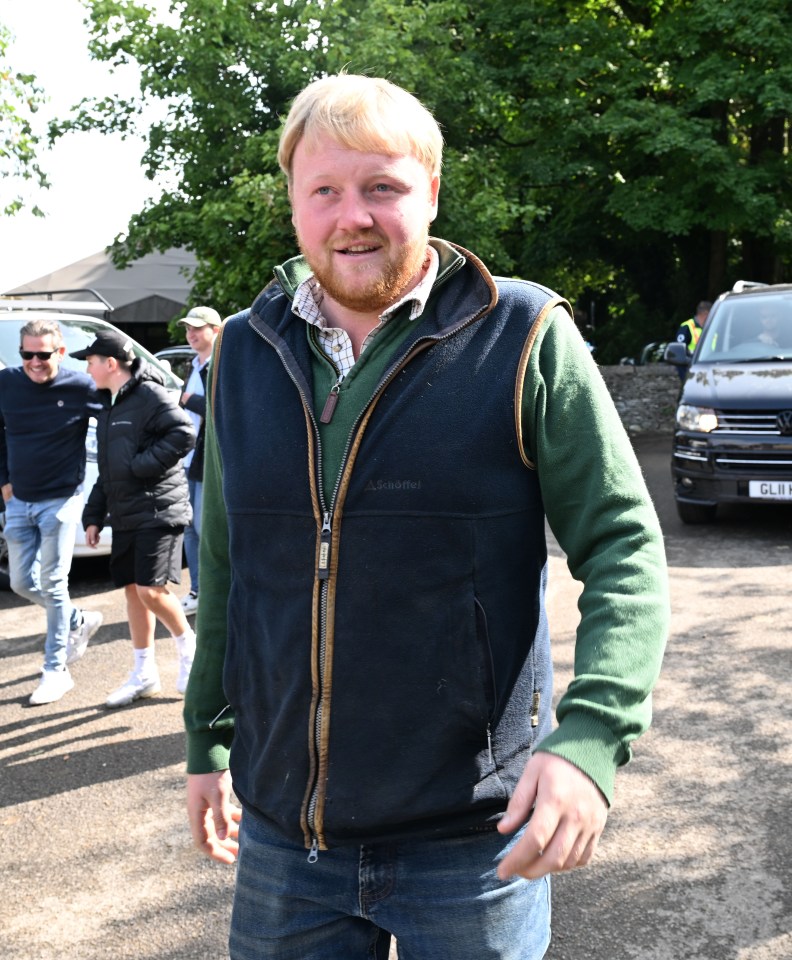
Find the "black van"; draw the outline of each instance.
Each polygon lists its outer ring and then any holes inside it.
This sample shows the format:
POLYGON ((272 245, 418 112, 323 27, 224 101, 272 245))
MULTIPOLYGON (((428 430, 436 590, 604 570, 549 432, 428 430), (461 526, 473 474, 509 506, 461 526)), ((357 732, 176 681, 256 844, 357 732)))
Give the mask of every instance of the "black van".
POLYGON ((738 280, 733 289, 716 299, 691 359, 683 343, 669 343, 663 358, 675 366, 690 366, 679 397, 673 448, 672 471, 677 510, 684 523, 704 523, 714 521, 718 503, 792 502, 792 284, 767 285, 738 280))

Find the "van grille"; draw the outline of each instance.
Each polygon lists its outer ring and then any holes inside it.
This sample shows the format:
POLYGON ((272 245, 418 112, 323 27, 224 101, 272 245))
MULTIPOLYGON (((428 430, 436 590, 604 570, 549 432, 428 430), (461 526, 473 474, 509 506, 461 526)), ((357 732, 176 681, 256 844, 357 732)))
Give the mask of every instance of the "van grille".
POLYGON ((779 411, 753 411, 749 412, 725 411, 717 411, 718 425, 714 432, 722 434, 726 433, 733 434, 755 434, 781 436, 777 423, 777 418, 779 411))
POLYGON ((776 455, 764 453, 741 452, 721 453, 716 454, 713 459, 716 467, 725 470, 754 470, 765 473, 789 475, 792 470, 792 455, 776 455))

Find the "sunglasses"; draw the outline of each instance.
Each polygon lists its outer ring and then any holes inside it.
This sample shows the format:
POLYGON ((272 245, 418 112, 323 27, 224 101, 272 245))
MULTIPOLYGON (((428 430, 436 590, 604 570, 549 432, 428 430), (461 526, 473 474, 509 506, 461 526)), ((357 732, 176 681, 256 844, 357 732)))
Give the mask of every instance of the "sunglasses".
POLYGON ((29 351, 20 349, 19 354, 22 359, 26 361, 30 361, 36 358, 42 361, 49 361, 52 355, 58 352, 57 350, 45 351, 29 351))

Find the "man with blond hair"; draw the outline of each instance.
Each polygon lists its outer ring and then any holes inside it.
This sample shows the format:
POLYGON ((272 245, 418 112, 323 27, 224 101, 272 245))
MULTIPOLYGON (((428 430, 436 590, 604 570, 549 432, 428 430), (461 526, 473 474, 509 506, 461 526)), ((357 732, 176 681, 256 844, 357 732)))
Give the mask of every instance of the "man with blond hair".
POLYGON ((669 620, 662 535, 629 441, 565 301, 537 283, 495 278, 472 253, 428 234, 438 206, 443 137, 433 117, 411 94, 382 79, 342 75, 314 81, 296 98, 282 132, 279 159, 286 176, 300 255, 284 263, 251 308, 226 321, 213 353, 207 429, 197 651, 184 708, 188 737, 188 809, 195 844, 218 861, 239 862, 230 938, 231 960, 386 958, 391 935, 398 939, 400 957, 422 960, 539 960, 549 943, 549 874, 589 863, 604 827, 617 767, 630 759, 630 743, 646 728, 669 620), (583 586, 573 682, 557 706, 558 727, 551 729, 552 667, 544 596, 547 566, 546 519, 583 586))

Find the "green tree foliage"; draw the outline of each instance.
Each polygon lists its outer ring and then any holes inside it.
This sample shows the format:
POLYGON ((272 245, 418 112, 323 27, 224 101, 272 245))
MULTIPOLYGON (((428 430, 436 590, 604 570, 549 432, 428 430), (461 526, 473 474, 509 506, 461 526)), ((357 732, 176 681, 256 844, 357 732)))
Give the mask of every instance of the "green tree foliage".
MULTIPOLYGON (((488 0, 487 4, 454 0, 273 0, 173 0, 177 25, 157 24, 140 1, 92 0, 93 55, 114 62, 135 59, 143 69, 142 96, 167 102, 169 115, 150 132, 145 162, 151 176, 168 174, 173 185, 135 217, 115 253, 119 261, 177 244, 191 247, 198 256, 197 294, 229 312, 248 303, 269 278, 272 264, 294 252, 286 192, 275 158, 280 119, 293 96, 312 78, 343 69, 388 77, 417 94, 440 120, 447 143, 440 214, 434 231, 474 250, 497 273, 530 277, 562 290, 594 324, 602 362, 637 351, 645 340, 668 337, 701 297, 713 297, 739 276, 771 282, 786 278, 791 260, 789 122, 792 105, 792 33, 787 0, 653 0, 630 3, 611 0, 488 0)), ((86 105, 77 125, 131 131, 138 105, 111 101, 86 105)))
MULTIPOLYGON (((0 186, 0 214, 11 217, 26 205, 24 185, 31 181, 39 187, 49 187, 46 176, 37 161, 37 150, 40 139, 34 132, 31 120, 32 116, 43 102, 42 90, 37 86, 33 75, 14 71, 9 58, 9 49, 12 44, 12 35, 4 25, 0 22, 0 186)), ((38 206, 33 206, 30 211, 36 215, 44 215, 38 206)))

